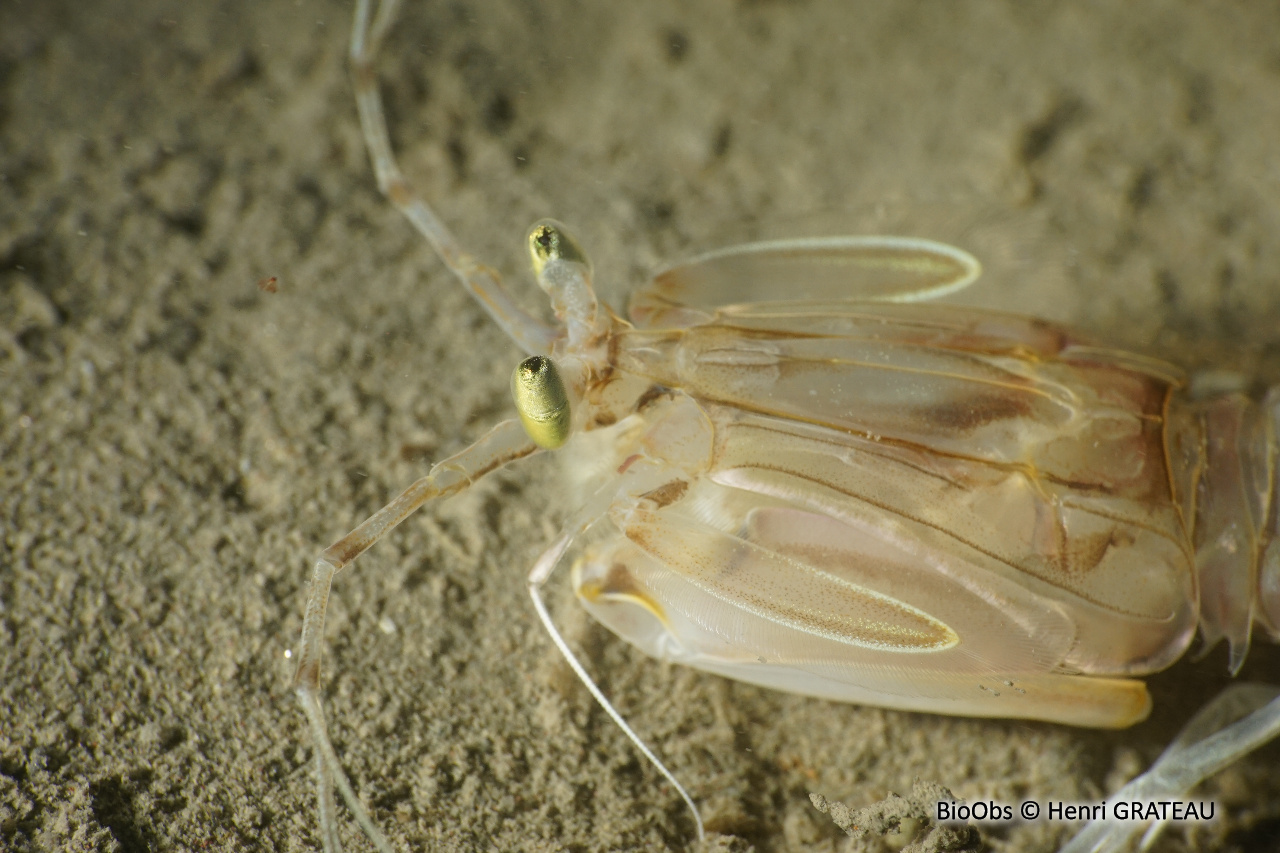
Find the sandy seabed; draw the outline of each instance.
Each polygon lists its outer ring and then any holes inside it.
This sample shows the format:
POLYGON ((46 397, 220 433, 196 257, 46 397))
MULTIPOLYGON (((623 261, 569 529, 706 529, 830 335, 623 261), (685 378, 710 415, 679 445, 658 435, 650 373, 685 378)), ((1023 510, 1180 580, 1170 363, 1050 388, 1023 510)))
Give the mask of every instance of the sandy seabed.
MULTIPOLYGON (((0 8, 0 849, 23 851, 315 850, 310 745, 289 686, 311 558, 424 470, 509 414, 506 377, 519 356, 374 189, 343 63, 351 10, 335 2, 6 2, 0 8)), ((407 172, 465 243, 504 272, 531 309, 540 305, 521 258, 524 228, 546 214, 574 224, 614 305, 656 268, 744 227, 887 202, 1010 222, 1037 221, 1040 235, 1016 246, 1040 271, 974 286, 963 301, 1045 316, 1167 359, 1280 383, 1280 5, 1260 2, 1014 3, 661 2, 610 4, 410 2, 381 64, 394 137, 407 172)), ((580 688, 541 632, 524 593, 523 573, 575 504, 552 461, 508 469, 403 526, 338 579, 330 612, 325 702, 343 762, 397 850, 687 850, 693 831, 681 804, 580 688)), ((1195 709, 1226 682, 1222 650, 1151 680, 1157 709, 1149 722, 1120 734, 890 712, 781 695, 647 660, 586 618, 561 582, 551 594, 558 619, 608 693, 699 799, 715 836, 706 849, 860 850, 808 802, 810 792, 857 806, 932 779, 967 799, 1095 801, 1147 765, 1195 709)), ((1280 776, 1274 747, 1217 777, 1201 792, 1227 812, 1217 825, 1168 833, 1163 849, 1274 850, 1280 843, 1280 776)), ((1053 850, 1071 827, 1040 822, 989 829, 991 850, 1053 850)), ((1280 655, 1259 648, 1247 675, 1275 680, 1280 655)))

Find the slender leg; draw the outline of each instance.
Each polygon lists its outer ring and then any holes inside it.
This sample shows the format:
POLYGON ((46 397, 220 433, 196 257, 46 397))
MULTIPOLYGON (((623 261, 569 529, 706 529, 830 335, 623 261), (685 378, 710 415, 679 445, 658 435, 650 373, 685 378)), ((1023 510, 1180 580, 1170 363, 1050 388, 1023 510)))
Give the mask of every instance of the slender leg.
MULTIPOLYGON (((601 498, 619 489, 612 482, 595 495, 555 542, 538 558, 528 576, 527 582, 530 595, 538 615, 554 644, 576 675, 606 713, 657 771, 673 786, 690 810, 696 825, 697 838, 700 842, 705 840, 705 830, 699 809, 686 789, 630 725, 604 694, 578 659, 554 624, 542 596, 542 588, 574 539, 607 512, 607 502, 602 509, 601 498)), ((623 498, 630 501, 635 498, 623 498)))
POLYGON ((376 174, 379 188, 388 198, 430 242, 441 259, 480 303, 499 326, 528 354, 548 354, 558 333, 554 328, 533 317, 519 307, 503 287, 496 271, 484 265, 464 250, 426 202, 417 194, 400 171, 391 146, 373 64, 380 43, 393 20, 398 0, 383 0, 371 25, 369 20, 371 0, 358 0, 350 49, 350 60, 363 134, 376 174))
MULTIPOLYGON (((1197 714, 1153 766, 1108 798, 1109 813, 1114 814, 1114 805, 1120 802, 1173 800, 1183 797, 1200 782, 1280 735, 1280 690, 1270 685, 1236 684, 1227 688, 1197 714)), ((1118 853, 1130 849, 1130 843, 1145 826, 1141 821, 1118 822, 1098 820, 1088 824, 1063 848, 1062 853, 1118 853)), ((1148 831, 1139 849, 1146 850, 1162 825, 1157 822, 1148 831)))
POLYGON ((361 828, 380 853, 391 853, 390 847, 359 800, 340 765, 328 733, 320 698, 320 667, 323 645, 323 629, 333 577, 405 518, 431 500, 458 493, 489 472, 538 451, 527 437, 519 421, 512 419, 498 425, 471 446, 441 462, 375 514, 321 553, 315 564, 304 620, 294 687, 311 729, 316 763, 318 810, 325 853, 340 851, 332 787, 337 787, 361 828))

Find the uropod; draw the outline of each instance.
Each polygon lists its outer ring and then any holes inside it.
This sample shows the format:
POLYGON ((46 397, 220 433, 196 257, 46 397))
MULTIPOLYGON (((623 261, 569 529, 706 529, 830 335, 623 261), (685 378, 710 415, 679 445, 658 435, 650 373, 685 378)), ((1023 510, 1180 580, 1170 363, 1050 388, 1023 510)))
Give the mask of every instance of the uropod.
MULTIPOLYGON (((397 169, 372 66, 397 4, 357 0, 351 53, 360 119, 380 187, 510 338, 529 355, 512 373, 515 416, 447 459, 321 554, 314 565, 295 682, 314 742, 320 830, 326 850, 339 849, 334 786, 375 848, 391 850, 343 772, 319 702, 324 620, 333 577, 421 505, 456 494, 509 463, 595 436, 592 452, 607 457, 585 481, 567 524, 528 573, 535 612, 586 688, 689 805, 699 838, 704 832, 694 800, 609 703, 554 628, 540 591, 554 571, 568 572, 580 601, 604 626, 651 655, 739 680, 805 695, 914 711, 1118 728, 1144 720, 1151 702, 1141 677, 1181 658, 1196 633, 1230 642, 1233 669, 1243 662, 1254 626, 1280 635, 1280 524, 1274 497, 1280 392, 1259 401, 1234 393, 1193 400, 1182 371, 1161 361, 1101 346, 1046 321, 932 302, 979 279, 983 259, 965 248, 923 237, 856 235, 757 242, 708 253, 667 270, 634 294, 625 319, 596 299, 588 256, 563 225, 546 219, 529 230, 527 250, 557 322, 549 325, 521 310, 492 271, 467 253, 397 169)), ((1280 731, 1280 701, 1257 694, 1182 740, 1126 792, 1138 799, 1177 794, 1280 731)), ((1081 838, 1085 850, 1122 841, 1081 838)))

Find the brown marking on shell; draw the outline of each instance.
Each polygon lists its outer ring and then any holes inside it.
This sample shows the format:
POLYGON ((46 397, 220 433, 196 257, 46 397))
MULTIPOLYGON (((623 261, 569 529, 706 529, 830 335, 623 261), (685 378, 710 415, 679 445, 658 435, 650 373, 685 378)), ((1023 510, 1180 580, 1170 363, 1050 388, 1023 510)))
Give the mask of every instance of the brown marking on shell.
POLYGON ((673 480, 642 495, 642 499, 652 501, 659 509, 674 503, 684 496, 689 486, 688 482, 683 480, 673 480))
POLYGON ((633 411, 638 412, 642 411, 656 401, 665 397, 669 398, 674 396, 673 392, 669 388, 655 383, 643 392, 634 404, 633 411))
POLYGON ((971 431, 996 421, 1031 416, 1032 410, 1028 402, 1020 396, 992 394, 971 397, 961 401, 953 401, 916 410, 923 421, 956 432, 971 431))
POLYGON ((636 583, 633 575, 624 563, 615 561, 610 566, 602 579, 598 582, 599 592, 606 595, 640 596, 644 593, 636 583))

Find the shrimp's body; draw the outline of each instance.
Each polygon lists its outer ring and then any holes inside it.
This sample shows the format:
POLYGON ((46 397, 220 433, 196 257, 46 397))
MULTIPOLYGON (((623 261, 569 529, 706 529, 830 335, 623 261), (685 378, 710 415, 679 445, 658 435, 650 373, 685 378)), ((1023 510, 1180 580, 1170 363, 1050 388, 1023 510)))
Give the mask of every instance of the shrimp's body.
MULTIPOLYGON (((693 807, 685 790, 612 709, 552 626, 539 590, 558 565, 570 570, 578 597, 600 622, 647 653, 737 679, 806 695, 933 713, 1045 720, 1079 726, 1124 727, 1146 718, 1151 702, 1140 676, 1165 668, 1184 654, 1196 632, 1230 641, 1233 669, 1244 660, 1253 626, 1280 633, 1280 542, 1274 497, 1280 392, 1258 402, 1238 394, 1189 400, 1183 372, 1163 362, 1100 346, 1047 322, 929 301, 975 282, 983 272, 981 254, 919 236, 853 236, 754 243, 714 252, 667 270, 633 296, 627 320, 597 302, 587 256, 561 225, 544 220, 528 235, 533 268, 558 320, 550 326, 522 312, 491 270, 467 254, 400 174, 391 151, 372 68, 374 49, 390 25, 393 3, 385 3, 371 22, 369 1, 359 0, 352 53, 362 124, 381 187, 509 336, 531 355, 512 378, 519 415, 442 463, 318 558, 304 625, 296 687, 315 737, 321 827, 327 849, 338 847, 331 787, 336 785, 377 847, 389 849, 351 789, 329 740, 318 693, 323 624, 332 577, 399 522, 428 501, 458 493, 488 472, 546 449, 580 458, 585 436, 594 436, 575 514, 528 575, 535 606, 557 645, 605 708, 693 807)), ((1280 729, 1280 704, 1272 702, 1241 723, 1165 758, 1162 770, 1191 783, 1280 729)))

